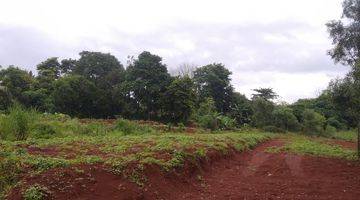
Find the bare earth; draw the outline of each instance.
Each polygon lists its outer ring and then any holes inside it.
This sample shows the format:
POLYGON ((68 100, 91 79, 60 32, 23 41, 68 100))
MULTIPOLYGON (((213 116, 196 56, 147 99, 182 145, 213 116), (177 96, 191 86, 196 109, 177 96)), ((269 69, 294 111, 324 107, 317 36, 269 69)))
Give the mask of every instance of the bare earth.
MULTIPOLYGON (((343 199, 350 200, 360 199, 360 163, 338 159, 322 158, 281 153, 277 154, 264 152, 267 147, 278 147, 283 145, 282 140, 273 140, 260 145, 252 151, 241 153, 235 153, 225 158, 215 154, 211 156, 211 161, 203 161, 201 167, 186 165, 184 170, 165 174, 155 167, 149 167, 145 172, 147 179, 145 185, 141 187, 117 175, 113 174, 103 166, 99 165, 87 166, 83 165, 69 168, 50 170, 38 176, 25 178, 25 185, 30 185, 38 183, 49 188, 51 199, 77 199, 81 200, 90 199, 169 199, 173 200, 180 199, 293 199, 343 199)), ((21 199, 20 188, 15 188, 10 194, 9 199, 21 199)))

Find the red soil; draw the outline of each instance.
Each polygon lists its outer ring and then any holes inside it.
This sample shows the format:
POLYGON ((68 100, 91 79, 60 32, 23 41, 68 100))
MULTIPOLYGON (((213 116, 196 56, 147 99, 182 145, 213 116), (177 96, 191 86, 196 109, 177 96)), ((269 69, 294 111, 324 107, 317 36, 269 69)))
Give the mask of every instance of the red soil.
POLYGON ((356 150, 357 148, 357 144, 358 143, 354 142, 339 140, 335 140, 331 143, 333 144, 340 145, 341 147, 353 150, 356 150))
POLYGON ((360 199, 360 166, 359 162, 353 162, 337 159, 322 158, 296 155, 283 153, 278 154, 266 153, 265 148, 273 146, 280 146, 284 143, 280 140, 274 140, 261 145, 254 150, 243 153, 235 153, 225 158, 217 153, 213 152, 209 155, 210 160, 200 161, 201 168, 188 162, 183 169, 165 173, 155 167, 148 166, 145 171, 147 179, 143 188, 123 178, 113 174, 100 165, 88 166, 84 165, 75 167, 83 171, 73 169, 76 168, 53 169, 35 177, 26 177, 23 186, 14 189, 8 199, 21 199, 21 190, 36 183, 48 187, 51 192, 50 196, 54 199, 170 199, 292 199, 360 199))

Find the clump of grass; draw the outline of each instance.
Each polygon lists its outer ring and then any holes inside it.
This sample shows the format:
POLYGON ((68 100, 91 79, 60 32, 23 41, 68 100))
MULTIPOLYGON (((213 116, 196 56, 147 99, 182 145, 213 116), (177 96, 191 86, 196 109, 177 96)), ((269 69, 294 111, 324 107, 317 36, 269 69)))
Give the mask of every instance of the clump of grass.
POLYGON ((22 107, 23 106, 17 105, 15 105, 9 109, 9 114, 7 115, 3 115, 0 119, 0 132, 1 138, 5 139, 14 140, 25 140, 29 136, 30 130, 32 126, 38 115, 35 110, 27 110, 22 107))
POLYGON ((349 130, 347 131, 342 131, 336 132, 332 134, 332 138, 337 139, 339 139, 349 141, 353 141, 353 142, 357 141, 357 134, 356 130, 349 130))
POLYGON ((48 197, 50 193, 48 189, 48 188, 45 187, 37 184, 30 187, 26 190, 25 190, 23 194, 23 198, 26 200, 42 200, 48 197))
POLYGON ((130 121, 130 120, 123 119, 119 119, 116 121, 115 130, 117 130, 123 132, 124 135, 139 135, 155 133, 155 130, 149 126, 147 125, 141 125, 135 122, 130 121))
POLYGON ((266 151, 272 153, 276 153, 282 151, 290 152, 304 155, 308 155, 324 157, 341 158, 351 160, 355 160, 356 158, 356 152, 352 150, 344 148, 338 145, 331 145, 320 142, 322 141, 317 141, 311 140, 311 137, 293 136, 294 137, 290 137, 290 140, 285 146, 281 147, 272 147, 267 149, 266 151))

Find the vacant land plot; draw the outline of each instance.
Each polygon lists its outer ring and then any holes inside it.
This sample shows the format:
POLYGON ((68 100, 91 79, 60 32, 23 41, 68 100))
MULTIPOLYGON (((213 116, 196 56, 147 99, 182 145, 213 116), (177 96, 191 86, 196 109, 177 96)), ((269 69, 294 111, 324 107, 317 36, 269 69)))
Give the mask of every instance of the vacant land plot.
MULTIPOLYGON (((355 155, 355 142, 348 140, 314 138, 290 134, 280 135, 260 132, 255 130, 211 133, 203 132, 192 133, 165 131, 158 131, 148 126, 140 126, 122 121, 120 125, 116 122, 83 121, 76 125, 79 130, 86 129, 88 134, 78 134, 59 125, 55 130, 64 134, 55 134, 51 137, 30 138, 24 141, 1 141, 0 185, 2 198, 15 199, 240 199, 267 199, 272 198, 295 199, 355 199, 360 193, 360 168, 355 155)), ((62 123, 78 123, 70 120, 62 123)), ((56 123, 50 120, 46 123, 56 123)))

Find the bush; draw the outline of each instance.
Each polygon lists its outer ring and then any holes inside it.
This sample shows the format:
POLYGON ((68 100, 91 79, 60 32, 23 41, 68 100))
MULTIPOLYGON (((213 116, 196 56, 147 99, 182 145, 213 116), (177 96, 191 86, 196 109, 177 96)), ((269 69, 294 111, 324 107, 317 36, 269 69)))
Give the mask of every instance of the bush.
POLYGON ((230 130, 235 128, 236 127, 236 123, 235 119, 233 119, 227 116, 221 115, 220 114, 217 118, 218 120, 219 128, 223 130, 230 130))
POLYGON ((286 131, 299 131, 300 127, 300 125, 297 119, 293 113, 293 111, 292 109, 285 106, 278 106, 272 113, 275 127, 280 127, 280 128, 286 131))
POLYGON ((277 133, 283 133, 287 132, 283 129, 275 126, 266 126, 264 128, 263 126, 263 130, 266 132, 277 133))
POLYGON ((197 119, 197 121, 202 128, 213 130, 217 130, 219 129, 218 118, 217 120, 217 115, 209 115, 211 114, 207 115, 199 116, 197 119))
POLYGON ((49 195, 49 190, 45 187, 38 185, 34 185, 27 189, 23 194, 24 199, 27 200, 41 200, 46 199, 49 195))
POLYGON ((324 134, 325 117, 322 115, 310 109, 306 109, 303 113, 303 129, 304 133, 311 135, 320 135, 324 134))
POLYGON ((36 119, 37 117, 37 113, 33 110, 27 110, 18 105, 15 105, 9 109, 9 114, 1 117, 0 124, 1 137, 7 139, 24 140, 28 137, 32 124, 36 119))
POLYGON ((329 118, 328 118, 326 123, 328 124, 326 125, 329 125, 337 129, 338 130, 342 130, 346 129, 346 125, 337 120, 335 117, 331 117, 329 118))
POLYGON ((182 123, 178 123, 177 125, 180 132, 181 131, 182 132, 186 130, 186 126, 182 123))
POLYGON ((323 136, 330 136, 334 135, 337 131, 337 130, 334 126, 328 125, 327 124, 325 131, 325 135, 323 136))
POLYGON ((154 129, 147 125, 141 125, 136 123, 125 119, 119 119, 116 121, 115 130, 118 130, 124 133, 124 135, 137 135, 153 133, 156 131, 154 129))
POLYGON ((48 139, 52 137, 57 134, 57 133, 54 127, 49 124, 43 123, 37 123, 32 131, 32 137, 39 139, 38 138, 44 139, 48 139))

